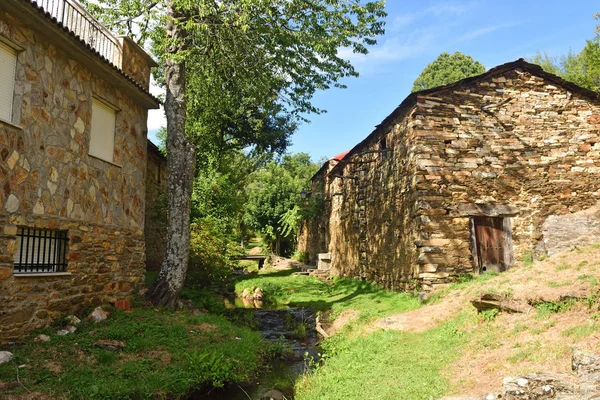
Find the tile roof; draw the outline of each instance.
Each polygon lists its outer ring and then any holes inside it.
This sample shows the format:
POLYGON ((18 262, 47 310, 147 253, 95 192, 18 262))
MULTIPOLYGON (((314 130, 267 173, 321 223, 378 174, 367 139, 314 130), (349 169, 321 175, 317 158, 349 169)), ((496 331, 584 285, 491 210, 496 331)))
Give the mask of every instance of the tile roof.
POLYGON ((154 96, 146 89, 127 74, 102 55, 90 45, 86 43, 83 39, 62 23, 55 18, 34 0, 22 0, 29 4, 40 13, 57 25, 60 28, 68 34, 82 47, 93 54, 99 59, 112 68, 116 72, 126 79, 139 90, 149 97, 158 104, 160 104, 160 100, 154 96))

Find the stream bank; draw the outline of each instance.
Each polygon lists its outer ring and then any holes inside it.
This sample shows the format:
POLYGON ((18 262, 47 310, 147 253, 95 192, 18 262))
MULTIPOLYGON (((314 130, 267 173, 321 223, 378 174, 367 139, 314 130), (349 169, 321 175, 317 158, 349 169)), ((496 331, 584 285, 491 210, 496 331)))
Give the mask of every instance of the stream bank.
POLYGON ((285 308, 280 307, 272 308, 251 308, 238 303, 241 307, 230 309, 229 316, 233 321, 238 321, 259 331, 264 341, 270 344, 272 349, 283 356, 270 362, 253 382, 242 384, 231 384, 219 389, 212 389, 207 392, 200 392, 192 394, 188 399, 201 400, 260 400, 268 391, 277 390, 289 400, 294 398, 294 387, 296 380, 304 374, 310 367, 311 363, 318 361, 318 340, 316 330, 316 312, 311 307, 285 308))

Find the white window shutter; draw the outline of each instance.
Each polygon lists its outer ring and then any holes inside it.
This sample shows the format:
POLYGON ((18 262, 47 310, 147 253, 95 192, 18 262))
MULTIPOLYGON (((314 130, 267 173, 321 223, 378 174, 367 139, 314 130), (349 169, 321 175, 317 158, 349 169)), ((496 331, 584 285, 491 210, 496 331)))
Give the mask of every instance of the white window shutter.
POLYGON ((114 150, 114 145, 116 118, 116 111, 96 99, 93 99, 91 126, 91 136, 89 154, 104 160, 111 162, 113 162, 114 150))
POLYGON ((0 43, 0 119, 7 121, 12 121, 12 113, 13 103, 14 87, 16 68, 16 53, 13 49, 1 42, 0 43))

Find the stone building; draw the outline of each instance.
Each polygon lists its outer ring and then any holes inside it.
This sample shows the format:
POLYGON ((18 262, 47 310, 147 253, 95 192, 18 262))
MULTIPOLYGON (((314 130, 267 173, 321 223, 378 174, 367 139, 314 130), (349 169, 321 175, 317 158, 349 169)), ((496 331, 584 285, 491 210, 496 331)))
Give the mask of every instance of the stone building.
POLYGON ((166 249, 167 237, 167 209, 166 186, 168 177, 167 168, 167 159, 153 143, 149 141, 148 146, 146 184, 145 228, 146 264, 147 270, 153 270, 158 271, 163 261, 166 249))
POLYGON ((47 325, 56 314, 75 312, 95 304, 129 298, 136 287, 143 284, 145 255, 144 237, 145 191, 147 140, 147 110, 158 108, 160 102, 148 92, 152 59, 129 38, 116 38, 72 0, 58 0, 45 3, 47 10, 31 0, 1 0, 0 8, 0 341, 10 340, 30 330, 47 325))
MULTIPOLYGON (((375 281, 388 288, 400 290, 419 285, 428 290, 448 282, 460 274, 505 270, 526 253, 549 251, 548 247, 557 242, 556 219, 578 221, 579 231, 576 235, 584 238, 588 226, 599 242, 600 213, 593 211, 600 194, 600 108, 597 94, 545 72, 539 67, 521 59, 492 69, 483 74, 448 85, 410 94, 373 132, 333 166, 321 169, 313 178, 313 197, 323 200, 320 217, 303 223, 299 236, 299 250, 307 253, 314 264, 318 253, 330 253, 333 273, 375 281)), ((574 234, 561 232, 562 237, 574 234)))

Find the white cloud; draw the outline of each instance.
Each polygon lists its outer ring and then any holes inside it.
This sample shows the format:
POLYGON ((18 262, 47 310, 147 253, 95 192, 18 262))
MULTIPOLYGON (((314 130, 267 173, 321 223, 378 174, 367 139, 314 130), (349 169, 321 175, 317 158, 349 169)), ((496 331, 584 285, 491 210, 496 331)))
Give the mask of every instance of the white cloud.
POLYGON ((517 23, 510 23, 508 24, 501 24, 484 27, 473 30, 466 33, 459 37, 459 41, 464 41, 471 40, 477 37, 491 33, 495 31, 509 28, 514 27, 517 23))
POLYGON ((436 35, 432 33, 423 31, 419 31, 407 36, 403 36, 399 35, 389 38, 379 45, 370 49, 368 55, 353 53, 351 48, 343 48, 338 51, 339 56, 350 61, 360 73, 366 73, 371 72, 377 67, 387 63, 413 58, 426 52, 434 42, 436 35))

